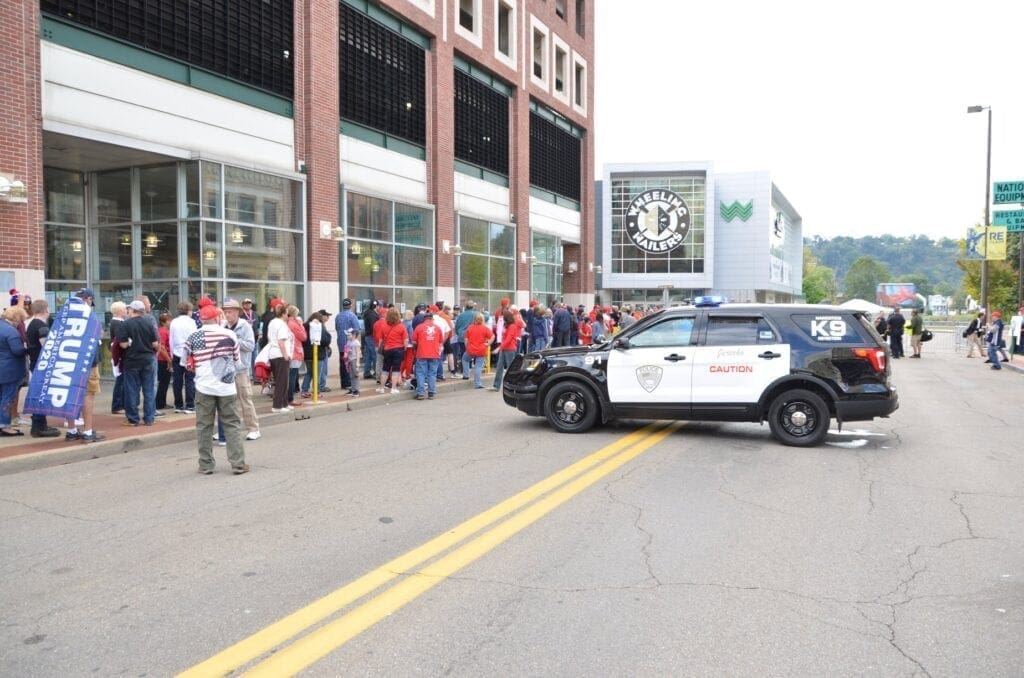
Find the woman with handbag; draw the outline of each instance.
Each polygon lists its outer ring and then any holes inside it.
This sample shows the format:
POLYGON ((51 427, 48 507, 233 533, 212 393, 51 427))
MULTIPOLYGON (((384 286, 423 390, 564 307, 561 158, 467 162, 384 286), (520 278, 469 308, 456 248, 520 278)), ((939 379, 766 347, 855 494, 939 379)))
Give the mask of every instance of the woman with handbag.
POLYGON ((23 436, 22 431, 13 427, 12 414, 12 405, 16 403, 18 392, 27 373, 26 357, 27 353, 26 345, 18 328, 28 316, 23 307, 19 305, 6 309, 0 321, 0 437, 23 436))

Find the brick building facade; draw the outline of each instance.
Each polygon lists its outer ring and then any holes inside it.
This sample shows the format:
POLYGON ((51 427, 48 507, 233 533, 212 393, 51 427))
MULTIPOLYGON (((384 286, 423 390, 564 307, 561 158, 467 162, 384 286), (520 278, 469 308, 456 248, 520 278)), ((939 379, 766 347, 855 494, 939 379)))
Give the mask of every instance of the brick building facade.
POLYGON ((344 296, 360 305, 372 297, 410 306, 419 301, 475 302, 490 309, 503 297, 590 303, 594 282, 586 253, 594 250, 593 172, 593 0, 342 0, 338 2, 231 0, 218 4, 74 0, 0 0, 0 91, 6 103, 0 131, 5 141, 0 173, 23 181, 29 190, 27 203, 0 201, 0 223, 7 245, 0 267, 2 281, 59 305, 70 291, 86 284, 97 289, 99 307, 144 292, 158 310, 204 294, 253 298, 261 308, 273 295, 295 300, 304 311, 339 308, 344 296))

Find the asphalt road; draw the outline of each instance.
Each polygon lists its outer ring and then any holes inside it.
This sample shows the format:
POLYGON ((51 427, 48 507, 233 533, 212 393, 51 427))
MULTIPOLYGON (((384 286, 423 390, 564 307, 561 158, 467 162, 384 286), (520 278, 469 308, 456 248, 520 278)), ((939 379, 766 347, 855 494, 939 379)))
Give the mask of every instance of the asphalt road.
POLYGON ((758 425, 622 422, 579 436, 566 436, 505 406, 494 392, 458 391, 427 402, 407 401, 264 429, 265 439, 246 445, 252 474, 231 476, 221 448, 214 476, 198 476, 194 446, 181 444, 0 477, 0 676, 165 676, 196 669, 191 675, 247 671, 252 675, 440 675, 1019 676, 1024 674, 1024 450, 1020 444, 1024 375, 948 354, 895 364, 902 405, 891 419, 853 425, 814 450, 781 447, 758 425))

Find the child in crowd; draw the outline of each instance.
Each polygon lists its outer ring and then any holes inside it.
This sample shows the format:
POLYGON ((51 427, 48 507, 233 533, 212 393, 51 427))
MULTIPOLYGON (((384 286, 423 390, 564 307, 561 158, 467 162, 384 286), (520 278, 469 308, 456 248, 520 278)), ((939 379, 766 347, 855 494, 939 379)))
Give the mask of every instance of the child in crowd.
POLYGON ((351 378, 351 388, 348 394, 353 397, 358 397, 360 394, 360 387, 359 364, 361 355, 360 334, 357 330, 352 330, 347 332, 347 340, 344 353, 345 364, 351 378))

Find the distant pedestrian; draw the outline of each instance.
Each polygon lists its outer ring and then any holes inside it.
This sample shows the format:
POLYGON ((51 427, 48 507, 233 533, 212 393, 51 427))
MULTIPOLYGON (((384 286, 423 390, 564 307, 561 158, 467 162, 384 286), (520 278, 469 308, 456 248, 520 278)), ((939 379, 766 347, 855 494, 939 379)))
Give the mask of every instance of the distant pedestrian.
POLYGON ((1004 356, 1001 361, 998 354, 1003 343, 1003 338, 1002 334, 1004 326, 1002 321, 1001 312, 995 310, 992 314, 992 321, 986 335, 986 342, 988 354, 988 359, 986 362, 991 362, 991 369, 998 370, 1002 369, 999 362, 1008 362, 1008 358, 1004 356))
POLYGON ((341 364, 340 375, 341 389, 351 389, 351 377, 344 362, 343 355, 350 331, 358 331, 361 326, 361 322, 352 310, 352 300, 346 297, 342 303, 342 311, 335 316, 335 327, 339 358, 341 364))
POLYGON ((552 324, 553 340, 551 345, 555 347, 571 346, 570 339, 574 323, 572 314, 564 303, 560 303, 556 305, 556 310, 553 315, 552 324))
POLYGON ((489 349, 491 341, 494 337, 493 333, 484 323, 484 315, 467 310, 475 316, 471 324, 466 330, 466 351, 464 360, 469 362, 472 370, 474 387, 482 390, 482 371, 489 349))
POLYGON ((354 397, 360 397, 360 389, 359 366, 362 347, 360 333, 358 330, 350 330, 348 336, 344 352, 344 356, 346 361, 346 368, 349 372, 351 377, 351 386, 347 395, 354 397))
MULTIPOLYGON (((77 420, 72 423, 72 427, 66 431, 65 441, 79 441, 85 443, 98 442, 104 440, 106 436, 94 430, 94 420, 95 398, 100 392, 99 360, 100 352, 96 351, 86 384, 85 394, 80 414, 83 429, 79 430, 77 420)), ((90 288, 82 288, 75 293, 76 297, 91 307, 95 306, 95 292, 90 288)))
POLYGON ((259 422, 252 395, 251 366, 251 356, 257 344, 252 328, 242 315, 243 309, 236 299, 226 299, 222 307, 226 321, 226 328, 235 335, 239 350, 240 362, 236 365, 235 386, 239 411, 245 427, 247 440, 255 440, 261 437, 259 422))
MULTIPOLYGON (((29 376, 34 370, 40 354, 48 336, 49 328, 48 322, 50 314, 48 303, 45 299, 37 299, 31 303, 30 311, 32 316, 26 327, 27 340, 26 345, 29 358, 29 376)), ((31 414, 31 437, 56 437, 60 435, 58 428, 48 426, 46 415, 40 414, 31 414)))
POLYGON ((157 412, 167 408, 167 394, 173 373, 173 358, 170 352, 169 337, 170 339, 169 328, 171 318, 169 313, 161 312, 158 318, 158 333, 160 344, 157 353, 157 377, 156 406, 157 412))
POLYGON ((434 315, 432 311, 428 310, 424 313, 422 322, 414 330, 412 341, 416 351, 416 399, 420 400, 436 398, 436 391, 437 372, 443 352, 443 329, 434 324, 434 315))
POLYGON ((197 329, 192 318, 192 304, 187 301, 181 301, 177 306, 177 315, 171 322, 169 326, 169 341, 172 357, 172 389, 175 413, 195 414, 195 397, 194 378, 192 372, 187 370, 183 361, 185 340, 197 329))
POLYGON ((273 400, 272 413, 279 413, 287 412, 292 409, 288 402, 288 382, 291 357, 294 351, 294 337, 288 326, 287 317, 287 306, 280 302, 274 309, 275 316, 268 325, 266 333, 268 346, 268 356, 273 377, 273 400))
POLYGON ((904 358, 903 339, 904 329, 906 322, 899 306, 896 306, 888 319, 888 329, 891 351, 894 359, 904 358))
POLYGON ((975 318, 973 318, 963 333, 963 337, 967 340, 968 348, 966 358, 973 358, 976 349, 979 357, 984 357, 986 352, 981 345, 981 341, 985 333, 985 313, 979 312, 975 318))
POLYGON ((186 362, 190 359, 195 372, 196 400, 196 430, 199 459, 199 474, 212 475, 215 465, 212 450, 217 417, 223 425, 229 462, 235 475, 247 473, 251 468, 245 462, 242 421, 240 416, 235 381, 241 359, 238 342, 235 334, 227 328, 220 326, 221 310, 214 305, 206 305, 199 311, 202 327, 189 336, 185 349, 186 362))
POLYGON ((912 309, 911 314, 910 329, 912 353, 911 358, 921 359, 923 324, 923 319, 917 309, 912 309))
POLYGON ((13 425, 11 406, 16 403, 18 391, 26 376, 26 347, 18 328, 24 321, 28 315, 21 304, 4 309, 0 326, 0 435, 7 437, 22 436, 22 432, 13 425))
POLYGON ((523 325, 517 316, 516 307, 513 305, 503 313, 504 325, 503 335, 499 347, 498 359, 495 368, 495 376, 491 390, 500 391, 504 372, 512 363, 516 355, 523 329, 523 325))
POLYGON ((140 422, 147 426, 153 425, 156 414, 155 400, 156 394, 156 350, 159 345, 159 334, 145 317, 145 305, 136 299, 129 304, 130 317, 120 325, 116 339, 125 351, 122 360, 122 368, 124 376, 124 400, 125 426, 138 426, 140 422), (138 411, 140 391, 142 395, 143 412, 138 411))
POLYGON ((888 322, 886 317, 884 311, 880 311, 875 321, 874 326, 879 335, 884 339, 886 339, 888 335, 888 322))
POLYGON ((387 310, 385 318, 386 327, 381 343, 383 355, 382 372, 382 379, 386 373, 386 381, 379 388, 379 392, 384 393, 389 387, 392 394, 398 394, 403 383, 402 368, 406 347, 409 341, 406 325, 402 320, 401 315, 397 308, 392 307, 387 310), (390 387, 385 385, 391 383, 390 387))

